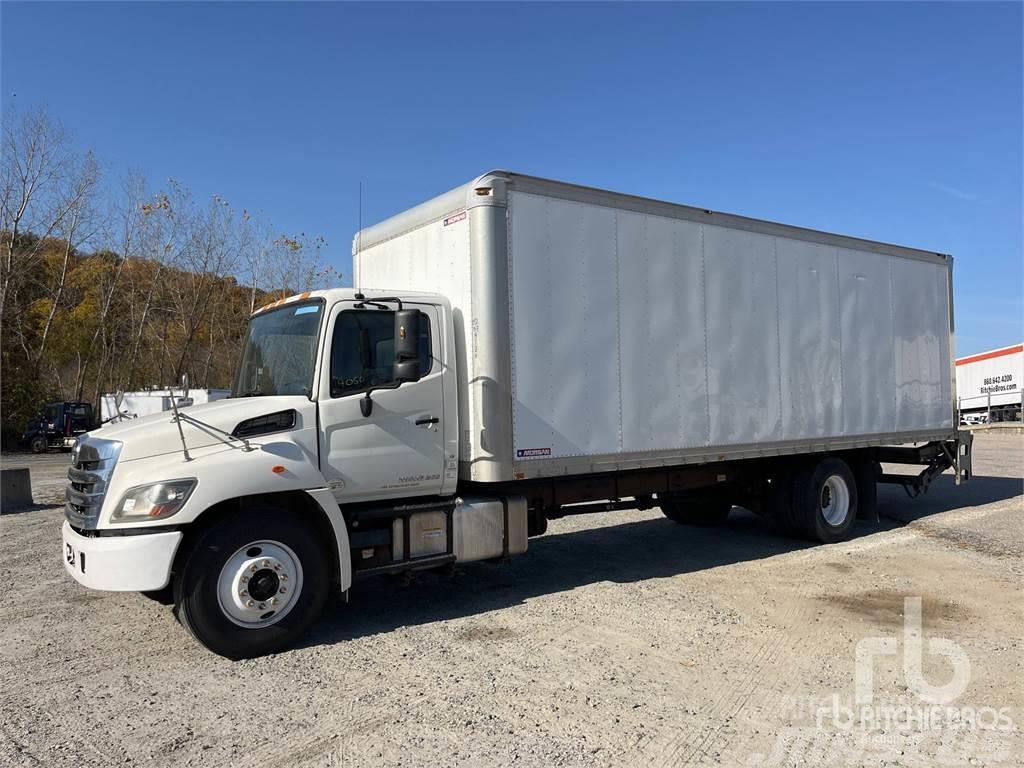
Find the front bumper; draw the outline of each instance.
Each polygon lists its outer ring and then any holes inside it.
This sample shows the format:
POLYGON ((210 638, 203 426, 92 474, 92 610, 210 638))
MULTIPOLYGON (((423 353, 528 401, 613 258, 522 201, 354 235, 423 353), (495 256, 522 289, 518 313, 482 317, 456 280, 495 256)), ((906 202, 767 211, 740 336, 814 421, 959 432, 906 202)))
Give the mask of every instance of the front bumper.
POLYGON ((82 585, 92 589, 112 591, 146 591, 162 589, 169 583, 174 556, 183 536, 179 530, 125 536, 85 537, 74 531, 68 522, 64 522, 62 529, 62 556, 65 570, 82 585))

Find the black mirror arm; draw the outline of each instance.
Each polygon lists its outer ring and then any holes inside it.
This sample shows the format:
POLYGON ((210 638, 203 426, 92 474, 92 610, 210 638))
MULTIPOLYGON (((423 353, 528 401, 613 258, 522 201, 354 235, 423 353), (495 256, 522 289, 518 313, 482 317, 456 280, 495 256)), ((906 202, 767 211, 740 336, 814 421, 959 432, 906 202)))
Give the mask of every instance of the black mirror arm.
POLYGON ((370 396, 373 391, 379 390, 385 390, 396 389, 400 387, 403 382, 392 382, 392 383, 370 388, 366 390, 363 396, 359 401, 360 405, 360 410, 363 417, 368 417, 372 414, 373 406, 373 401, 370 396))
POLYGON ((366 299, 365 295, 361 293, 356 293, 354 297, 358 303, 355 308, 361 308, 365 306, 371 306, 379 309, 388 310, 391 308, 382 302, 394 302, 397 306, 399 312, 403 309, 403 305, 402 300, 398 297, 380 297, 374 300, 370 300, 366 299))

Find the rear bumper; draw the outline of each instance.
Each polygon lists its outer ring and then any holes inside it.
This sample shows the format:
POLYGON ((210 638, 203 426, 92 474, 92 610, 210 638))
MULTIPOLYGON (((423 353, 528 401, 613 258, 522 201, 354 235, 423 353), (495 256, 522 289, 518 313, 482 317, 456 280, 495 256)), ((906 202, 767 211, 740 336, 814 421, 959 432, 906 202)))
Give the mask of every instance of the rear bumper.
POLYGON ((146 591, 162 589, 169 583, 172 563, 183 534, 179 531, 124 536, 86 537, 74 531, 67 521, 62 526, 62 558, 66 571, 83 586, 93 589, 111 591, 146 591))

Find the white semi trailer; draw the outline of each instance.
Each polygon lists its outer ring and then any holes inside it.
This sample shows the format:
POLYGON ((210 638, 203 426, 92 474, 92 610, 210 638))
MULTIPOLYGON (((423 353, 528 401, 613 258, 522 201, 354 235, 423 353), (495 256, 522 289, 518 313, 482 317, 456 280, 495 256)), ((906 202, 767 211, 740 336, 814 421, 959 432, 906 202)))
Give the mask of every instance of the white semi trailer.
POLYGON ((968 423, 981 423, 1021 420, 1022 388, 1024 384, 1024 345, 1018 344, 956 359, 956 379, 958 400, 961 420, 968 423))
POLYGON ((226 389, 194 389, 175 391, 171 388, 158 388, 156 389, 102 394, 100 405, 101 409, 100 420, 101 426, 172 410, 171 397, 176 397, 176 407, 181 408, 213 402, 228 398, 232 392, 226 389))
POLYGON ((670 520, 688 524, 721 524, 735 504, 773 518, 784 531, 823 543, 845 539, 857 517, 874 518, 876 481, 899 482, 918 492, 951 466, 958 482, 970 476, 970 436, 957 433, 953 376, 950 256, 502 172, 493 172, 357 234, 354 243, 356 289, 317 290, 274 303, 253 314, 230 399, 113 425, 78 441, 70 471, 63 539, 67 572, 88 588, 170 593, 182 622, 207 648, 234 659, 276 651, 293 642, 320 613, 332 591, 347 595, 363 577, 520 555, 553 517, 615 509, 659 507, 670 520), (880 474, 880 461, 923 465, 920 474, 894 477, 880 474))

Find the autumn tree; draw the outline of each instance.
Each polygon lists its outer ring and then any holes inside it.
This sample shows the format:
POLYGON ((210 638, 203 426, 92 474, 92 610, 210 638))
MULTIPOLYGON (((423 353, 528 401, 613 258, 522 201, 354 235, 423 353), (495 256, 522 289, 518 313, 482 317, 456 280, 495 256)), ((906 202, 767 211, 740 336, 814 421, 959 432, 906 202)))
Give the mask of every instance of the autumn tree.
POLYGON ((168 386, 187 372, 198 387, 228 387, 247 323, 254 308, 292 293, 337 284, 340 276, 325 264, 323 238, 281 235, 263 217, 237 211, 219 196, 197 203, 188 188, 173 179, 154 192, 140 173, 130 173, 119 179, 106 180, 92 151, 79 149, 60 123, 41 110, 33 110, 4 122, 0 176, 0 406, 5 444, 10 442, 47 401, 85 398, 95 403, 103 392, 168 386))

